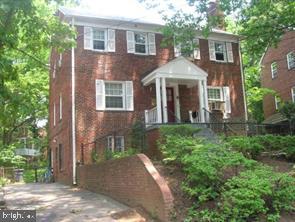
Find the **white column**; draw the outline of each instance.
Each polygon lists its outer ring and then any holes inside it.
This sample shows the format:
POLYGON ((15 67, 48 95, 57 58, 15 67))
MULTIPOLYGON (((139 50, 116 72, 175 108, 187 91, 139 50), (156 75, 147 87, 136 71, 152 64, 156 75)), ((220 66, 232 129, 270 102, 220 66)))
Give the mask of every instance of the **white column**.
POLYGON ((157 121, 158 123, 162 123, 162 116, 161 101, 161 93, 160 78, 156 78, 156 97, 157 113, 157 121))
POLYGON ((168 121, 167 105, 167 101, 166 88, 166 82, 165 78, 160 79, 162 80, 162 102, 163 118, 163 123, 167 123, 168 121))
POLYGON ((204 112, 204 99, 203 84, 202 85, 203 81, 199 80, 198 81, 199 97, 199 105, 200 121, 203 122, 205 121, 204 112))
MULTIPOLYGON (((207 80, 205 80, 203 81, 204 97, 204 106, 206 110, 209 110, 208 99, 207 84, 207 80)), ((205 117, 205 121, 208 122, 209 120, 209 116, 207 112, 204 113, 206 113, 205 117)))

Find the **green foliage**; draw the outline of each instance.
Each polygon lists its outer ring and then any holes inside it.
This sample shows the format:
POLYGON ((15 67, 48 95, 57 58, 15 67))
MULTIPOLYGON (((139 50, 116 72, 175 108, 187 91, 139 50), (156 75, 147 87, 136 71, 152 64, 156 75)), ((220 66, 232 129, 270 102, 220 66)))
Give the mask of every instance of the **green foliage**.
POLYGON ((295 121, 295 103, 291 102, 286 102, 280 107, 279 111, 283 116, 287 118, 290 122, 295 121))
POLYGON ((207 200, 216 198, 219 194, 220 190, 220 186, 224 183, 224 179, 222 178, 223 170, 240 166, 249 167, 254 163, 245 158, 240 153, 231 151, 222 145, 210 144, 205 142, 198 138, 191 137, 171 136, 167 136, 165 142, 159 146, 163 153, 165 163, 172 163, 181 165, 186 175, 187 175, 183 185, 184 191, 191 197, 198 200, 198 202, 203 202, 207 200))
POLYGON ((10 183, 9 179, 2 177, 0 177, 0 186, 3 187, 10 183))
MULTIPOLYGON (((34 183, 35 181, 35 169, 29 168, 25 169, 24 168, 23 176, 24 182, 27 183, 34 183)), ((44 175, 47 169, 48 168, 38 168, 37 171, 37 175, 39 182, 41 179, 44 175)))
POLYGON ((243 137, 231 137, 227 138, 227 146, 244 154, 244 156, 251 158, 255 158, 254 159, 264 151, 270 152, 273 151, 279 151, 283 153, 286 153, 286 157, 291 160, 295 161, 295 137, 293 136, 281 136, 267 135, 263 135, 265 136, 243 137))
POLYGON ((15 147, 11 145, 12 146, 7 147, 4 149, 0 150, 0 166, 9 167, 22 167, 25 163, 25 158, 24 158, 21 156, 15 155, 14 148, 15 150, 15 147))
POLYGON ((0 4, 0 102, 0 147, 13 143, 15 139, 18 129, 24 126, 36 128, 36 123, 40 120, 47 119, 48 115, 47 111, 48 103, 48 64, 51 47, 60 52, 74 45, 75 32, 69 25, 62 22, 54 15, 56 8, 55 1, 39 0, 3 0, 0 4))
POLYGON ((186 176, 182 186, 183 191, 191 198, 196 201, 189 211, 185 222, 195 221, 206 222, 235 221, 258 221, 262 218, 266 218, 269 221, 279 221, 281 211, 290 211, 294 210, 295 193, 295 179, 288 175, 274 172, 270 167, 266 167, 253 160, 243 157, 256 157, 269 146, 274 150, 280 150, 284 147, 294 148, 295 141, 295 137, 278 137, 269 135, 256 137, 231 137, 226 145, 220 144, 213 144, 207 143, 201 139, 190 136, 179 136, 178 134, 170 135, 166 132, 165 140, 161 140, 159 144, 164 156, 164 163, 177 165, 181 167, 186 176), (206 208, 203 204, 213 199, 217 203, 215 208, 206 208))
POLYGON ((228 145, 230 147, 237 151, 241 152, 246 157, 255 159, 264 149, 264 148, 265 147, 255 140, 257 139, 255 139, 247 137, 236 137, 238 138, 233 138, 229 140, 228 145))
POLYGON ((116 159, 122 158, 134 155, 138 153, 139 153, 138 149, 131 148, 127 148, 127 149, 121 152, 120 151, 116 151, 112 152, 111 150, 107 149, 105 151, 105 160, 116 159))
POLYGON ((160 128, 160 132, 161 136, 166 137, 167 135, 172 136, 192 136, 200 131, 200 129, 187 124, 188 125, 183 124, 181 125, 174 125, 168 126, 170 125, 165 126, 161 126, 160 128))
POLYGON ((294 210, 293 204, 295 200, 295 179, 286 174, 276 173, 269 168, 265 167, 259 167, 254 170, 243 171, 239 176, 229 179, 224 185, 220 203, 221 209, 221 213, 226 220, 230 219, 235 221, 258 220, 261 214, 267 215, 269 221, 277 221, 282 210, 288 210, 286 211, 294 210))

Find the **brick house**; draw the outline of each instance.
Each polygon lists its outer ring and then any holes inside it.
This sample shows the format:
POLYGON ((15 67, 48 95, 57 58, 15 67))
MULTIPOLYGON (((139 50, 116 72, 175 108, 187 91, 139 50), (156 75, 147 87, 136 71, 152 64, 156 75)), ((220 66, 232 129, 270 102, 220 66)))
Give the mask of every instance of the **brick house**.
MULTIPOLYGON (((49 120, 49 133, 52 163, 56 180, 66 183, 76 183, 76 163, 81 159, 80 144, 90 142, 96 137, 133 124, 137 121, 144 121, 147 125, 155 123, 188 122, 208 122, 208 110, 218 113, 221 119, 236 121, 243 121, 247 120, 245 97, 238 36, 221 30, 214 30, 207 39, 203 37, 200 32, 196 32, 196 40, 199 46, 190 57, 181 56, 181 47, 162 48, 160 44, 163 37, 159 29, 163 26, 135 20, 90 16, 73 9, 62 8, 57 12, 61 18, 75 27, 77 31, 77 46, 60 54, 53 50, 51 56, 50 89, 49 120)), ((114 137, 109 137, 107 146, 112 150, 116 143, 116 149, 123 150, 127 142, 123 135, 118 134, 114 137)))
POLYGON ((281 101, 291 101, 295 102, 295 36, 295 31, 291 31, 284 34, 281 40, 276 48, 268 48, 266 52, 261 61, 262 69, 262 73, 261 77, 262 87, 268 88, 272 89, 278 93, 278 97, 272 95, 268 95, 264 97, 263 103, 263 107, 265 119, 264 123, 276 123, 283 122, 284 119, 278 111, 279 105, 281 101))

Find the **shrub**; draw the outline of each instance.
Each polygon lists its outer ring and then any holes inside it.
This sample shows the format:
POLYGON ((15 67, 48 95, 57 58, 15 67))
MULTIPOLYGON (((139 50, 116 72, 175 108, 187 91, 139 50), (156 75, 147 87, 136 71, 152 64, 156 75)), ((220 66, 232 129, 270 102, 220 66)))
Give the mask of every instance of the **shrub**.
POLYGON ((227 143, 226 141, 227 146, 244 154, 244 156, 251 158, 255 158, 254 159, 264 151, 270 152, 273 151, 280 151, 283 153, 285 153, 287 158, 293 161, 295 160, 295 137, 293 136, 282 136, 266 135, 262 135, 264 136, 244 137, 233 137, 227 138, 227 143))
POLYGON ((268 219, 276 221, 279 217, 280 212, 283 210, 295 210, 292 206, 295 200, 295 179, 286 174, 276 173, 271 170, 271 168, 260 166, 253 170, 244 171, 238 176, 232 178, 226 182, 223 188, 220 205, 222 217, 226 218, 226 220, 243 221, 256 220, 262 214, 267 214, 268 219))
POLYGON ((190 197, 198 200, 199 203, 207 200, 216 198, 218 196, 221 186, 224 182, 223 171, 224 170, 230 167, 244 167, 249 168, 254 162, 243 157, 243 155, 237 152, 232 151, 222 145, 212 144, 204 142, 203 140, 199 138, 175 136, 167 136, 165 142, 159 146, 163 153, 165 163, 172 163, 181 165, 186 175, 186 178, 183 184, 182 188, 190 197))
POLYGON ((3 187, 9 183, 10 183, 10 180, 4 177, 0 177, 0 186, 3 187))
POLYGON ((237 137, 230 139, 227 144, 229 147, 233 149, 242 153, 246 157, 255 159, 264 149, 264 146, 254 139, 250 137, 237 137))
POLYGON ((171 136, 179 136, 190 137, 199 132, 201 130, 198 128, 194 127, 190 125, 180 124, 182 125, 173 125, 161 126, 160 128, 160 132, 162 137, 171 136))

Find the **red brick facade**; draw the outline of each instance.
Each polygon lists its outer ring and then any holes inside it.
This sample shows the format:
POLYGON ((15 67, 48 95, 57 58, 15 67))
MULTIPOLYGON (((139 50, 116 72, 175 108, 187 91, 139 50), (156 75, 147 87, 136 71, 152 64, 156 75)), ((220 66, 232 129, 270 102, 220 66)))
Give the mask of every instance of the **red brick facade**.
MULTIPOLYGON (((287 54, 291 52, 295 52, 295 31, 292 32, 289 32, 284 35, 276 48, 269 48, 265 54, 262 61, 262 78, 261 76, 262 83, 262 87, 269 88, 275 90, 279 95, 283 101, 292 101, 291 92, 291 88, 295 87, 295 69, 288 69, 287 60, 287 54), (276 78, 272 78, 271 71, 271 65, 273 62, 277 62, 277 67, 278 73, 276 78)), ((266 95, 263 101, 263 106, 265 119, 269 117, 277 112, 275 105, 275 98, 271 95, 266 95)))
MULTIPOLYGON (((80 162, 80 144, 93 141, 95 137, 132 125, 137 120, 144 120, 144 110, 153 108, 156 95, 154 84, 144 87, 141 81, 144 76, 160 66, 167 63, 174 58, 174 52, 173 48, 162 48, 160 45, 162 37, 161 34, 156 34, 156 55, 139 55, 127 53, 126 34, 126 29, 115 29, 116 39, 116 52, 100 52, 88 50, 84 50, 83 41, 83 25, 76 26, 78 34, 77 41, 77 46, 75 49, 75 81, 76 85, 75 89, 76 147, 76 159, 80 162), (133 81, 134 101, 134 111, 96 111, 95 82, 96 79, 123 81, 133 81)), ((53 77, 53 68, 59 57, 57 53, 53 51, 51 57, 50 87, 49 126, 50 146, 53 151, 54 173, 56 180, 71 184, 72 178, 72 124, 71 117, 72 113, 71 86, 71 49, 62 54, 62 61, 61 68, 57 66, 54 80, 53 77), (59 144, 62 144, 64 154, 62 160, 64 169, 59 170, 59 156, 56 151, 59 144), (62 120, 59 120, 59 95, 62 94, 62 120), (53 124, 54 102, 56 105, 56 125, 53 124)), ((245 115, 243 91, 238 43, 232 43, 234 63, 222 63, 209 60, 208 40, 204 39, 200 39, 200 43, 201 59, 193 62, 208 73, 207 86, 229 86, 230 90, 231 110, 231 118, 236 119, 244 119, 245 115)), ((179 85, 179 95, 181 119, 185 121, 189 120, 188 114, 188 110, 194 110, 198 108, 198 92, 197 87, 188 88, 184 85, 179 85)), ((223 39, 226 38, 226 34, 220 34, 223 39)))
POLYGON ((142 207, 152 215, 156 216, 162 221, 170 221, 169 217, 173 206, 173 196, 168 186, 163 178, 159 174, 149 159, 143 154, 139 154, 137 155, 120 159, 107 161, 96 165, 85 165, 78 167, 78 185, 91 191, 105 194, 114 198, 132 207, 136 207, 138 206, 142 207))

